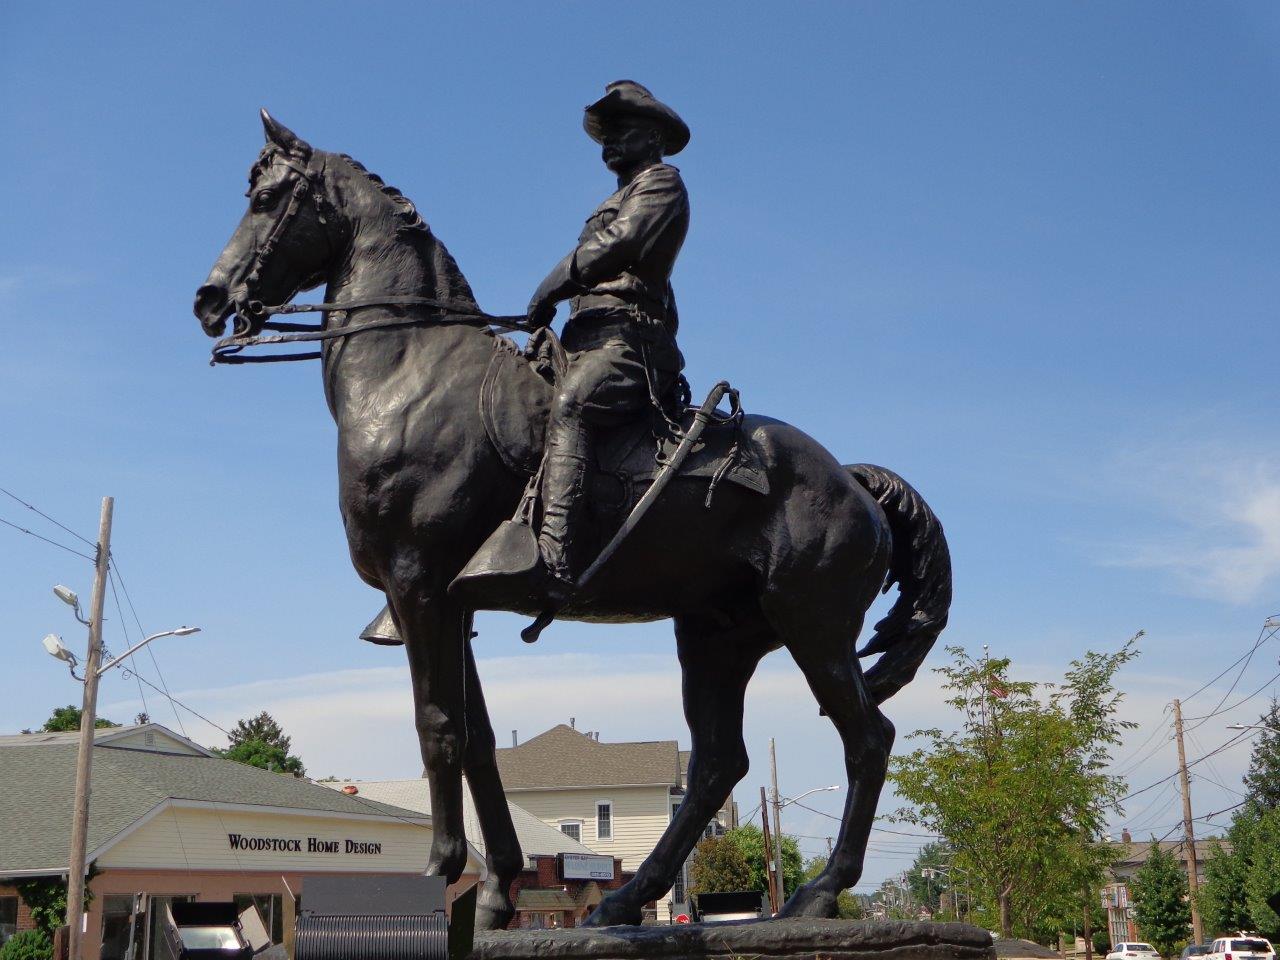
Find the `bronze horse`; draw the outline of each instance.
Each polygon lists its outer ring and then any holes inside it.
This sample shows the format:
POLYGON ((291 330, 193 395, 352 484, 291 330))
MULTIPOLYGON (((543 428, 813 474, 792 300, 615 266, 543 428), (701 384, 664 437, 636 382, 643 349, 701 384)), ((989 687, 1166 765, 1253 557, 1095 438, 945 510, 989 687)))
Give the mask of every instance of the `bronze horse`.
MULTIPOLYGON (((477 906, 479 927, 503 927, 514 913, 508 889, 523 864, 495 761, 495 740, 474 662, 471 612, 446 589, 481 544, 518 505, 527 478, 504 464, 482 425, 478 397, 496 345, 492 331, 455 322, 428 307, 386 302, 390 298, 427 298, 474 307, 473 292, 454 261, 405 197, 344 155, 314 149, 263 112, 267 143, 251 170, 248 210, 196 296, 194 311, 209 336, 220 336, 234 313, 237 334, 257 334, 263 322, 250 303, 280 304, 323 281, 329 303, 378 303, 324 316, 327 329, 403 315, 421 322, 351 334, 323 343, 324 394, 337 425, 340 505, 354 567, 365 581, 385 594, 409 658, 418 734, 433 808, 434 836, 428 871, 455 880, 464 867, 463 774, 471 785, 487 850, 488 872, 477 906)), ((951 599, 951 563, 940 523, 920 496, 896 474, 871 465, 841 466, 820 444, 790 425, 761 416, 747 416, 741 429, 770 480, 766 495, 726 483, 706 507, 706 480, 677 478, 566 617, 605 623, 674 619, 691 743, 687 797, 633 880, 605 898, 587 922, 595 925, 640 923, 643 905, 665 894, 708 823, 749 768, 742 729, 744 690, 762 656, 786 646, 842 740, 849 787, 838 838, 824 872, 791 895, 783 915, 835 917, 837 892, 858 882, 893 739, 893 728, 877 706, 910 681, 945 624, 951 599), (897 582, 900 595, 863 651, 854 651, 865 614, 877 594, 897 582), (858 656, 882 655, 864 674, 858 656)))

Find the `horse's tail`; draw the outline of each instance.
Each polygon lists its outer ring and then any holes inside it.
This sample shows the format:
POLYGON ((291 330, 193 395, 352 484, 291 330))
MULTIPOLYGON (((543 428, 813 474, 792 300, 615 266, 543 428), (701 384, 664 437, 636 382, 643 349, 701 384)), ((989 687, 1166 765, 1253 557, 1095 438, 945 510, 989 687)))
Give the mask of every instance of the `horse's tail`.
POLYGON ((860 658, 882 653, 881 658, 864 673, 870 696, 879 705, 911 681, 947 622, 952 596, 952 576, 950 554, 940 521, 917 491, 898 475, 882 467, 868 464, 847 465, 846 470, 877 500, 887 516, 893 540, 892 555, 883 593, 897 582, 900 594, 887 615, 875 627, 874 635, 858 654, 860 658))

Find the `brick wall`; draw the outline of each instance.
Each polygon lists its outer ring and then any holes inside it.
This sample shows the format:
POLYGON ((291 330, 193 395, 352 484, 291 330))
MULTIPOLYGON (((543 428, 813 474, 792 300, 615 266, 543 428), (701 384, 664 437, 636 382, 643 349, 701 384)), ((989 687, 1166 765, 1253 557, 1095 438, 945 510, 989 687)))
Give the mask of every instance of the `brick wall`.
MULTIPOLYGON (((558 874, 557 858, 552 855, 540 855, 533 858, 536 864, 536 868, 527 868, 519 874, 512 886, 511 897, 513 902, 517 901, 521 889, 563 889, 576 898, 585 886, 594 881, 578 880, 560 880, 558 874)), ((619 888, 635 874, 629 872, 623 873, 620 858, 614 858, 614 877, 612 881, 595 881, 603 891, 611 891, 619 888)), ((568 927, 576 926, 575 914, 566 910, 561 917, 562 925, 568 927)), ((521 926, 519 914, 508 925, 508 929, 517 929, 521 926)))

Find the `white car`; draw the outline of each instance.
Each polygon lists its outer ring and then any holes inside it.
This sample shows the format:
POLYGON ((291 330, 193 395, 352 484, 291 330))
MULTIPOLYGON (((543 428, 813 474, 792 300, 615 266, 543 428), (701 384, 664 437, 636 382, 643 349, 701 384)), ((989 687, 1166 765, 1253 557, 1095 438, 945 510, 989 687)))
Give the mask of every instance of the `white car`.
POLYGON ((1161 960, 1161 956, 1150 944, 1143 942, 1123 942, 1116 944, 1111 952, 1107 954, 1106 960, 1145 960, 1161 960))
POLYGON ((1213 941, 1210 953, 1204 956, 1203 960, 1276 960, 1274 948, 1268 940, 1260 936, 1249 934, 1239 934, 1235 936, 1220 938, 1213 941))

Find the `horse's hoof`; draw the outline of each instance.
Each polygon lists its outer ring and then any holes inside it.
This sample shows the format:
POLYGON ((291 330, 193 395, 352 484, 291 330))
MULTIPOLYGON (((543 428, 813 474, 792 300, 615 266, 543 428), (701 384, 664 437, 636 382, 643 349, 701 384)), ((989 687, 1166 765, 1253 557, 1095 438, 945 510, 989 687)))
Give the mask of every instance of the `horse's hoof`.
POLYGON ((639 926, 642 921, 642 911, 640 906, 622 902, 615 897, 605 897, 593 912, 583 921, 582 926, 593 927, 601 927, 623 925, 639 926))
POLYGON ((482 931, 505 930, 515 913, 514 907, 509 900, 502 904, 496 904, 495 898, 481 897, 482 902, 477 902, 475 918, 475 931, 482 931))
POLYGON ((779 912, 778 917, 832 918, 838 918, 839 914, 837 895, 829 891, 816 889, 809 885, 803 885, 796 891, 779 912))

